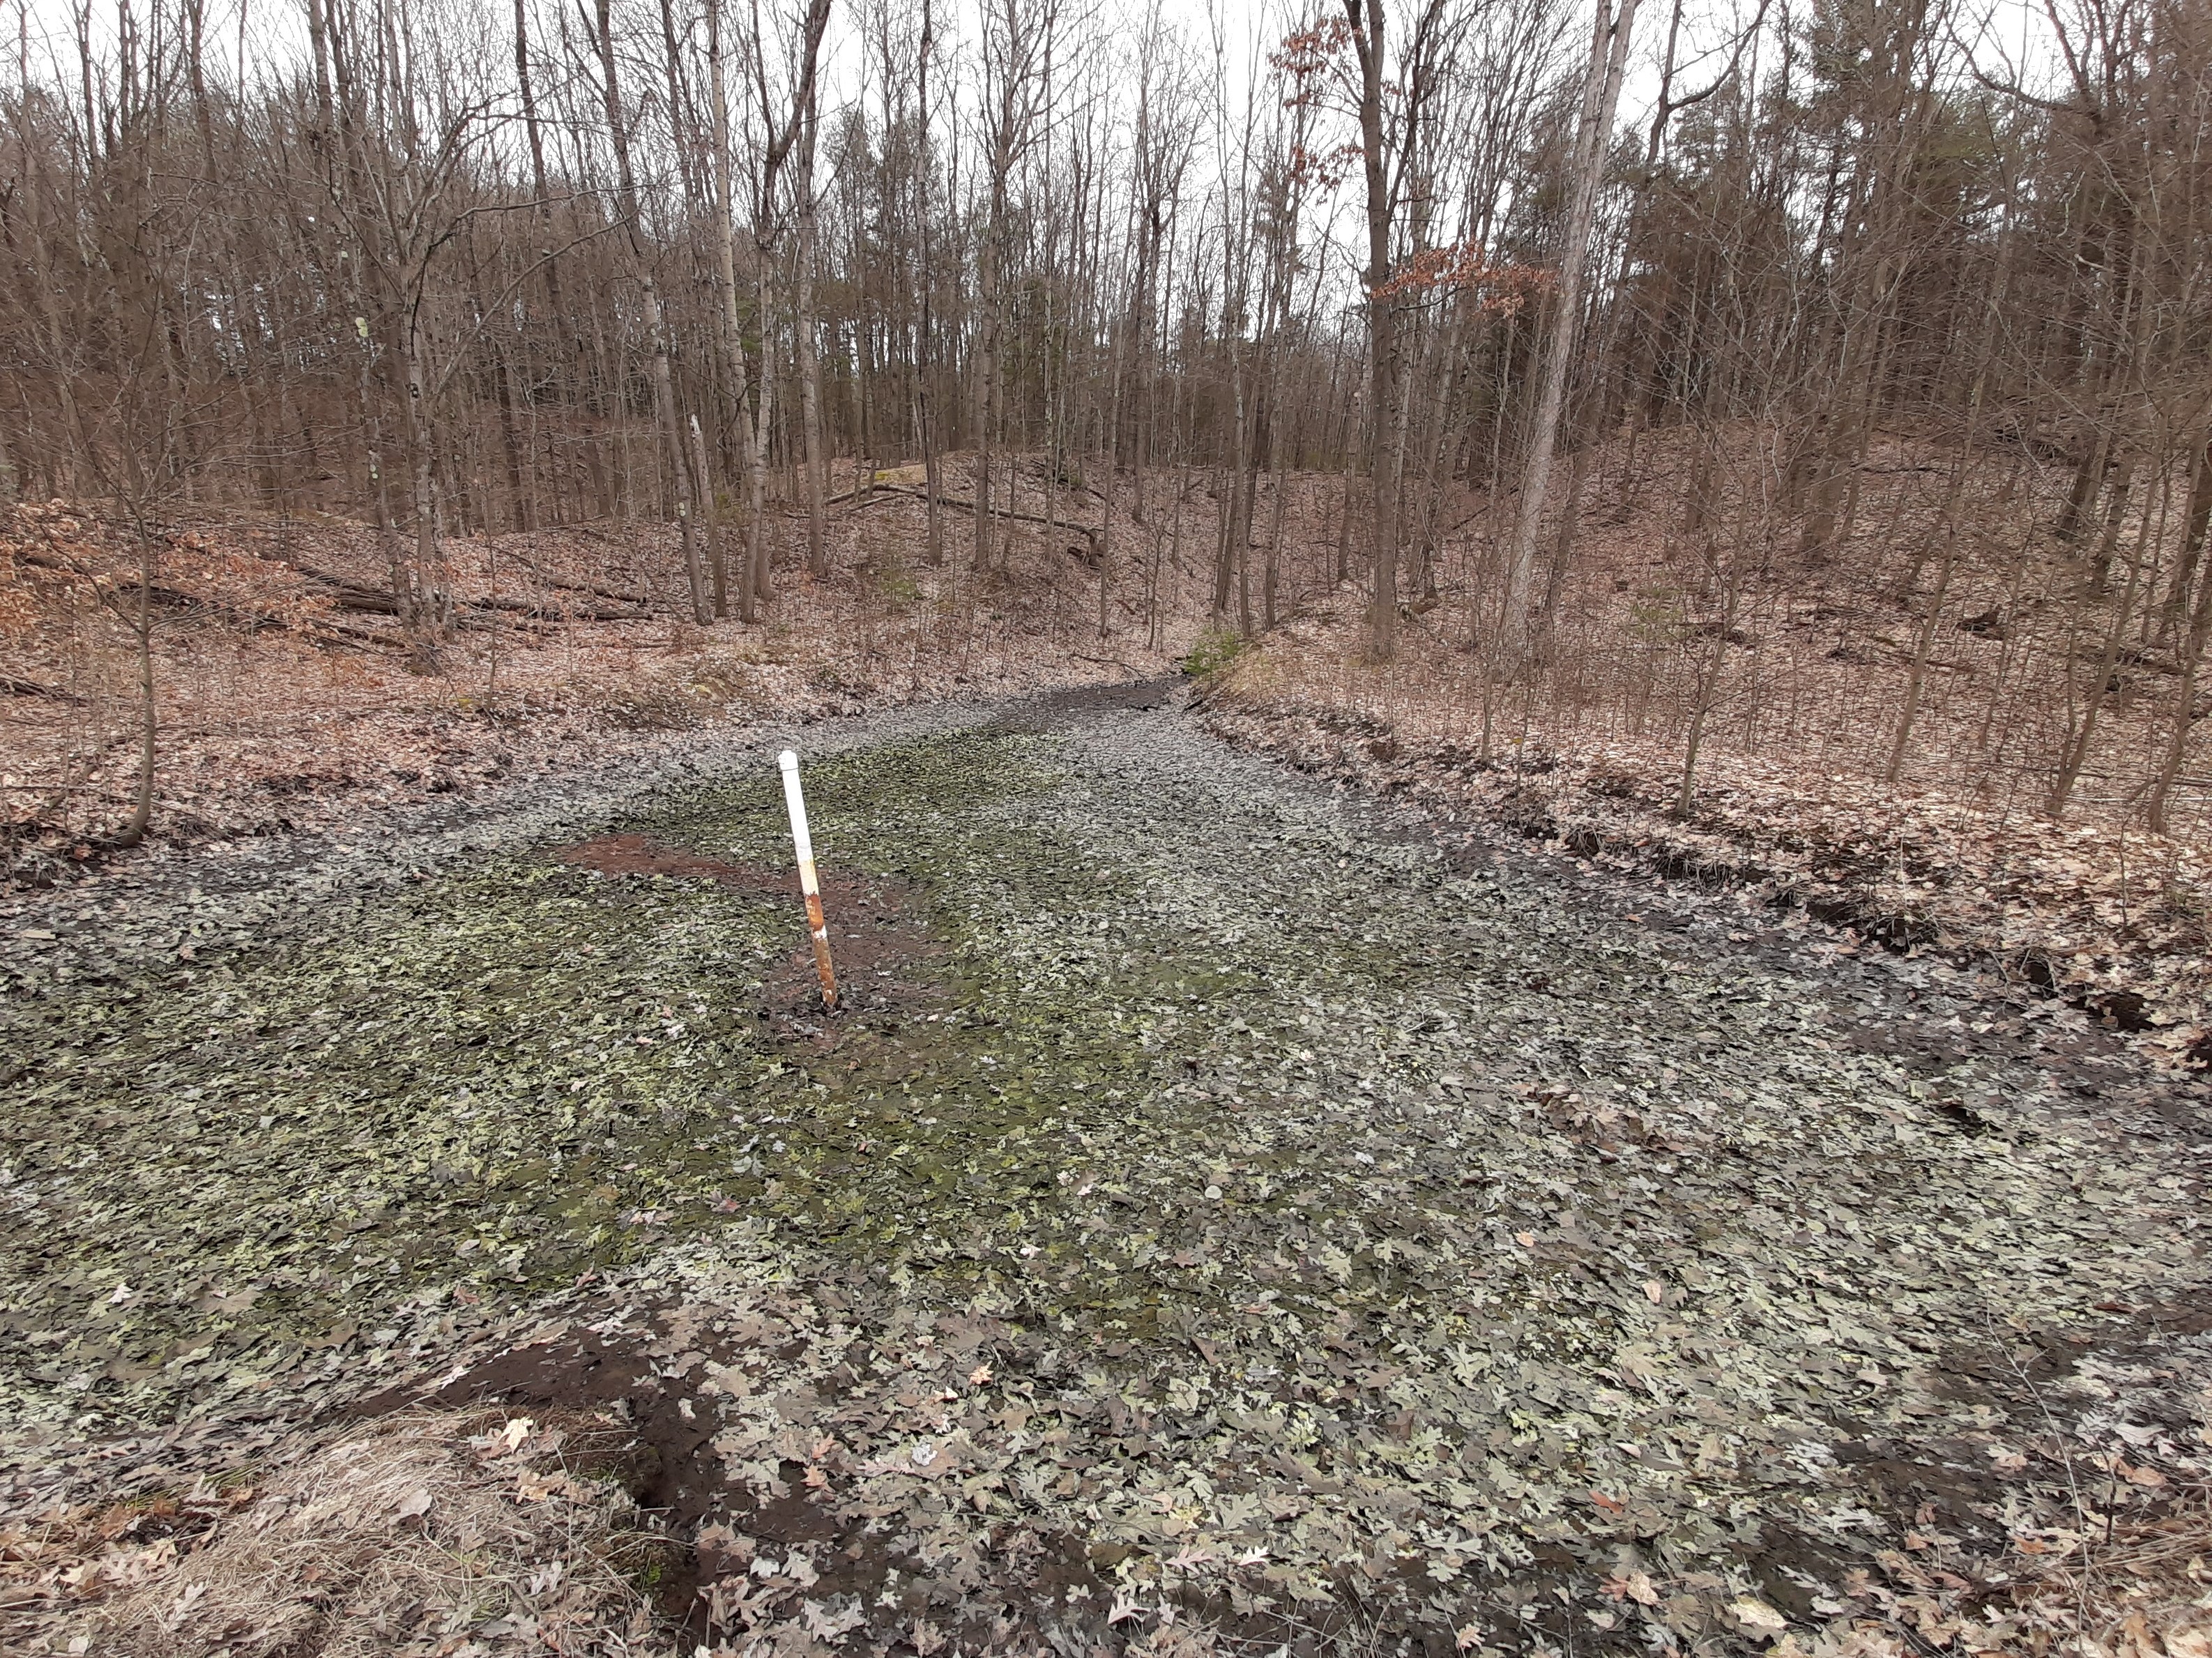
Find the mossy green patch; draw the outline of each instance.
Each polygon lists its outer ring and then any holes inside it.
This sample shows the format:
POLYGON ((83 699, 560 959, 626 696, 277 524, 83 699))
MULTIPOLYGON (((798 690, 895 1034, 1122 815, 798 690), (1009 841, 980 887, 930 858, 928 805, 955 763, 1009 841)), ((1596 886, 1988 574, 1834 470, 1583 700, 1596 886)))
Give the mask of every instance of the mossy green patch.
POLYGON ((202 1376, 277 1368, 349 1325, 368 1332, 382 1309, 428 1282, 542 1284, 630 1253, 644 1230, 624 1213, 702 1206, 700 1184, 674 1179, 665 1151, 761 1062, 746 999, 779 940, 769 905, 697 883, 610 882, 531 860, 502 859, 397 901, 359 931, 272 959, 61 993, 11 1013, 7 1040, 32 1072, 5 1124, 8 1192, 18 1221, 1 1247, 9 1380, 64 1404, 193 1394, 202 1376))
MULTIPOLYGON (((1115 1337, 1149 1334, 1165 1303, 1212 1301, 1223 1216, 1206 1200, 1222 1109, 1188 1080, 1261 1033, 1210 1010, 1253 1003, 1283 975, 1401 984, 1415 969, 1398 938, 1326 927, 1310 954, 1274 941, 1262 960, 1202 934, 1136 871, 1054 821, 1068 780, 1055 737, 1005 732, 929 739, 810 763, 807 781, 823 867, 896 878, 943 954, 914 970, 931 981, 926 1006, 838 1023, 830 1052, 778 1045, 760 1015, 763 981, 799 940, 794 905, 701 878, 601 875, 538 857, 500 857, 460 870, 289 950, 179 967, 136 984, 72 987, 13 1011, 7 1036, 34 1077, 5 1124, 8 1199, 20 1222, 1 1245, 0 1385, 26 1414, 125 1421, 207 1402, 326 1353, 377 1351, 400 1337, 398 1306, 508 1300, 630 1259, 667 1236, 714 1229, 732 1215, 775 1220, 795 1248, 922 1276, 946 1298, 1004 1285, 1042 1320, 1081 1317, 1115 1337)), ((767 775, 739 787, 696 791, 629 828, 721 860, 774 867, 789 857, 781 794, 767 775)))
POLYGON ((1222 628, 1207 630, 1187 655, 1182 665, 1184 672, 1194 678, 1204 677, 1229 666, 1247 649, 1247 641, 1234 629, 1222 628))

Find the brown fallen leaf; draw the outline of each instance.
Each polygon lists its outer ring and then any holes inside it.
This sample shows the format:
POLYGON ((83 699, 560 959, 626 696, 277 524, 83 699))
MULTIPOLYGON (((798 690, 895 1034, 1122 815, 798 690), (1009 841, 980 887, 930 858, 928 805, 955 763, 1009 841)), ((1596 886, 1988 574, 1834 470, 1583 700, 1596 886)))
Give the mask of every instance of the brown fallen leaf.
POLYGON ((1641 1569, 1624 1573, 1615 1572, 1600 1585, 1604 1593, 1616 1600, 1626 1599, 1644 1606, 1656 1606, 1661 1597, 1650 1576, 1641 1569))

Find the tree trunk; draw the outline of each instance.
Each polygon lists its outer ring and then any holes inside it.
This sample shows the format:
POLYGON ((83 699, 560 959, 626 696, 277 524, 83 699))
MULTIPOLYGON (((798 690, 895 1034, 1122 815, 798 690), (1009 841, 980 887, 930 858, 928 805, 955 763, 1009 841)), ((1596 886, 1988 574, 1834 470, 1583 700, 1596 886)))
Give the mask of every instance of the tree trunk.
POLYGON ((811 95, 801 112, 796 185, 799 201, 795 258, 797 355, 799 374, 808 511, 808 569, 817 581, 829 575, 824 505, 825 487, 819 364, 814 309, 817 212, 815 183, 816 112, 811 95))
POLYGON ((1515 529, 1507 556, 1500 642, 1504 661, 1518 665, 1528 648, 1528 596, 1535 550, 1580 313, 1582 282, 1638 0, 1601 0, 1575 151, 1576 176, 1535 410, 1523 463, 1515 529))
POLYGON ((1387 661, 1395 655, 1398 623, 1397 579, 1398 546, 1397 492, 1404 429, 1397 384, 1399 372, 1396 306, 1389 290, 1393 208, 1384 136, 1385 66, 1383 0, 1345 0, 1360 73, 1358 111, 1365 199, 1368 258, 1363 278, 1368 316, 1372 451, 1370 469, 1374 504, 1374 557, 1368 631, 1368 653, 1373 661, 1387 661))
POLYGON ((638 283, 652 355, 655 405, 680 532, 688 588, 695 619, 703 626, 711 621, 703 570, 693 527, 688 467, 673 387, 667 336, 654 273, 643 240, 626 121, 621 102, 616 57, 611 35, 611 0, 594 0, 605 112, 617 166, 618 199, 633 278, 638 283))
MULTIPOLYGON (((725 61, 720 29, 721 8, 716 3, 708 7, 710 94, 714 129, 715 246, 719 331, 725 358, 727 408, 740 452, 747 462, 748 558, 738 584, 740 622, 750 626, 759 618, 750 554, 752 526, 760 508, 750 489, 753 428, 736 270, 733 171, 725 61)), ((716 616, 726 615, 720 576, 720 564, 726 562, 717 537, 716 616)))

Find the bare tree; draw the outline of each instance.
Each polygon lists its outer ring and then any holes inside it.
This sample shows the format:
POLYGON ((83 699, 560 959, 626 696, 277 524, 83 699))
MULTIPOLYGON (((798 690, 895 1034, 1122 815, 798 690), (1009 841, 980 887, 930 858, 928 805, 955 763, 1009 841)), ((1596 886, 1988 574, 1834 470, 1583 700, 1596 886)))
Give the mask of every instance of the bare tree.
POLYGON ((1566 221, 1549 326, 1528 432, 1512 538, 1506 554, 1500 635, 1504 659, 1510 665, 1525 658, 1528 641, 1530 579, 1583 301, 1583 278, 1629 48, 1637 0, 1599 0, 1573 158, 1573 200, 1566 221))

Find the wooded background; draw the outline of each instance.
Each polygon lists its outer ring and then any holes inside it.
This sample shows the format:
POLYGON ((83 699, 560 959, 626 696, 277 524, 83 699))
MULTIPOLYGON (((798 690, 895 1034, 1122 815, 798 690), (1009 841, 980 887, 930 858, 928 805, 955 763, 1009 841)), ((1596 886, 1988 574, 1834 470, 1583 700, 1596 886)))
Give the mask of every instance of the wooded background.
POLYGON ((2066 0, 1990 21, 1960 0, 1699 0, 1639 15, 1636 0, 1352 0, 1304 15, 1085 7, 1066 0, 586 1, 580 5, 136 0, 18 7, 0 119, 0 451, 19 495, 94 501, 139 527, 209 505, 374 525, 398 622, 433 670, 455 623, 455 539, 590 522, 679 526, 683 606, 702 624, 762 616, 787 568, 830 576, 836 513, 897 489, 924 502, 915 566, 1002 568, 1018 528, 1075 542, 1105 630, 1109 594, 1147 578, 1133 537, 1200 501, 1199 621, 1249 638, 1347 580, 1363 584, 1362 659, 1388 664, 1416 625, 1458 653, 1491 739, 1498 717, 1658 720, 1687 759, 1726 722, 1742 741, 1803 742, 1793 679, 1756 665, 1771 627, 1814 628, 1824 669, 1879 659, 1878 690, 1833 704, 1856 764, 1891 780, 1942 761, 2062 814, 2083 785, 2155 830, 2185 797, 2212 603, 2212 13, 2185 0, 2066 0))

